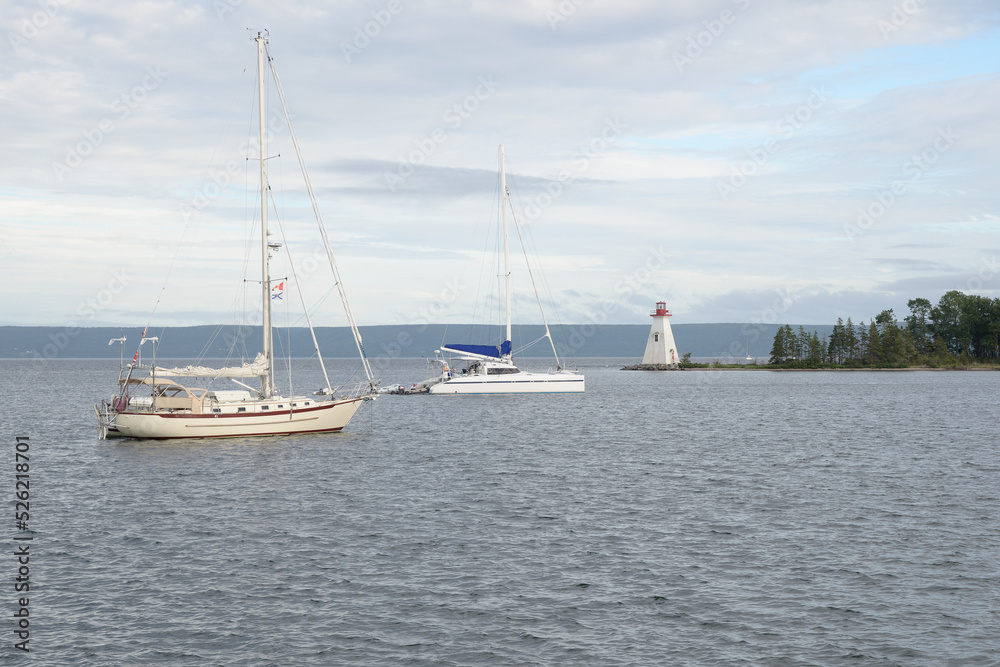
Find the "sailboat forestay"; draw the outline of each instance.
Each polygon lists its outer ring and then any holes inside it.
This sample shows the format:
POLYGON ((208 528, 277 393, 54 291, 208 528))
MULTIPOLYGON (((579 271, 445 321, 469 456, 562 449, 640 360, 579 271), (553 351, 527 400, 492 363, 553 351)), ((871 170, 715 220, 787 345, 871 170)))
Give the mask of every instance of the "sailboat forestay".
MULTIPOLYGON (((95 405, 102 437, 155 439, 231 437, 336 432, 344 428, 362 405, 377 396, 378 385, 366 356, 360 334, 350 309, 339 273, 298 144, 277 73, 267 48, 267 37, 258 32, 256 37, 259 110, 261 246, 262 349, 253 362, 234 367, 212 368, 197 366, 166 368, 156 366, 155 349, 156 337, 146 337, 146 330, 131 363, 121 364, 118 390, 112 398, 95 405), (311 396, 283 396, 275 386, 273 340, 271 316, 272 284, 286 279, 270 279, 269 256, 282 245, 268 240, 268 185, 266 164, 265 103, 264 99, 265 55, 281 102, 329 262, 367 379, 348 389, 333 389, 320 356, 326 386, 311 396), (242 388, 237 390, 213 390, 207 387, 189 386, 186 378, 200 378, 203 383, 220 378, 229 378, 242 388), (147 366, 140 362, 140 351, 145 343, 153 343, 152 362, 147 366), (236 379, 258 379, 260 387, 253 387, 236 379)), ((303 308, 318 357, 319 351, 307 309, 303 308)), ((124 337, 110 341, 124 344, 124 337)))
POLYGON ((454 359, 467 362, 465 369, 460 372, 453 371, 453 366, 441 360, 442 376, 421 383, 429 394, 576 393, 585 391, 585 379, 583 375, 563 368, 553 341, 529 264, 528 270, 545 327, 545 336, 549 340, 556 363, 556 370, 544 373, 523 371, 513 363, 511 307, 511 274, 508 223, 508 208, 510 197, 506 183, 505 153, 502 144, 499 148, 502 235, 504 259, 505 336, 500 345, 491 345, 448 343, 437 352, 452 355, 454 359))

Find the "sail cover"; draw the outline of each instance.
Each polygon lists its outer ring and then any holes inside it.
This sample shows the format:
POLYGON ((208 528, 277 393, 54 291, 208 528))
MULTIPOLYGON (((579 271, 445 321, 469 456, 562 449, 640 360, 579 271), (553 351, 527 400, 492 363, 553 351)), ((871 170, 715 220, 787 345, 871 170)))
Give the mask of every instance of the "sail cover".
POLYGON ((214 368, 190 365, 182 368, 170 368, 156 367, 155 371, 157 375, 173 377, 225 377, 229 378, 246 377, 259 377, 267 374, 267 365, 263 354, 258 354, 253 363, 246 363, 239 367, 214 368))
POLYGON ((472 354, 478 356, 494 358, 498 359, 505 356, 509 356, 511 352, 511 341, 505 339, 500 346, 490 345, 460 344, 446 344, 444 347, 449 350, 456 352, 472 354))

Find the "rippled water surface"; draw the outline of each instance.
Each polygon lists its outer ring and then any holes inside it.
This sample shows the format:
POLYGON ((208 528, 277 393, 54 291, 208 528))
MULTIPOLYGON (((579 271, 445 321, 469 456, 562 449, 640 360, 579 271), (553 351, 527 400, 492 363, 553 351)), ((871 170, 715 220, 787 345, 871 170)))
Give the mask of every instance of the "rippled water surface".
MULTIPOLYGON (((12 481, 14 436, 30 436, 32 513, 31 656, 37 664, 552 664, 995 665, 1000 663, 1000 547, 999 374, 984 372, 622 372, 615 360, 584 361, 585 395, 523 396, 383 396, 344 435, 182 442, 98 441, 91 405, 111 391, 118 364, 89 361, 2 361, 3 436, 12 481)), ((426 377, 423 362, 401 361, 381 373, 384 382, 410 382, 426 377)), ((13 556, 0 557, 0 577, 13 581, 13 556)), ((8 620, 16 600, 10 584, 0 598, 8 620)), ((0 654, 14 661, 9 631, 0 654)))

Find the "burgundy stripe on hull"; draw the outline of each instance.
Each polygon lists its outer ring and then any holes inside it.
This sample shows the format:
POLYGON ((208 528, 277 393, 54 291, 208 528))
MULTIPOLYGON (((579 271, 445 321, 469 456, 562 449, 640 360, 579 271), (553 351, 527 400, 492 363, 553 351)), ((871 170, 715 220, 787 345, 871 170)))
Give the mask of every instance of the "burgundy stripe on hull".
POLYGON ((294 411, 257 413, 197 414, 169 413, 165 414, 124 412, 115 416, 116 433, 112 436, 143 439, 198 439, 228 437, 251 437, 332 432, 342 431, 365 399, 356 398, 294 411))
POLYGON ((342 431, 343 427, 337 428, 312 430, 294 431, 279 433, 261 433, 239 434, 225 435, 227 434, 209 435, 186 436, 150 437, 124 436, 119 435, 118 437, 152 440, 196 439, 240 438, 241 437, 277 437, 289 435, 309 434, 318 433, 333 433, 342 431))

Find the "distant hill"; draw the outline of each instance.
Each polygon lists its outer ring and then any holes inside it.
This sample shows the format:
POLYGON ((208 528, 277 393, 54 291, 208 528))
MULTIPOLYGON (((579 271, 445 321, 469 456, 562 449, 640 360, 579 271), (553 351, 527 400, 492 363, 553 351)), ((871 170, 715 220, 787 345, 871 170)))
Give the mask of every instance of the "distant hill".
MULTIPOLYGON (((110 339, 126 334, 125 354, 130 357, 135 352, 142 330, 105 327, 77 328, 0 326, 0 358, 117 358, 120 352, 118 344, 108 345, 110 339)), ((440 325, 391 325, 360 327, 368 357, 429 357, 445 342, 498 342, 496 326, 440 325)), ((235 345, 235 357, 252 357, 261 345, 260 327, 245 328, 242 335, 233 325, 153 328, 147 335, 159 337, 157 356, 161 358, 227 358, 235 345)), ((691 353, 693 357, 744 357, 749 339, 751 357, 768 357, 777 325, 736 324, 676 324, 672 326, 680 354, 691 353)), ((568 357, 621 357, 641 360, 650 328, 646 325, 586 325, 554 327, 552 333, 561 355, 568 357)), ((347 327, 318 327, 316 334, 322 354, 329 357, 351 357, 357 354, 353 339, 347 327)), ((283 357, 291 347, 292 356, 309 357, 313 351, 308 329, 275 329, 275 347, 283 357)), ((514 328, 514 349, 541 338, 545 330, 540 325, 521 325, 514 328)), ((540 340, 519 354, 526 356, 546 357, 551 354, 547 341, 540 340)), ((833 325, 803 325, 807 331, 829 336, 833 325)))

